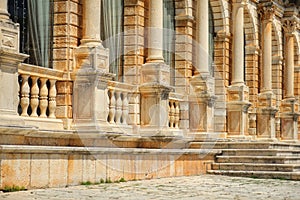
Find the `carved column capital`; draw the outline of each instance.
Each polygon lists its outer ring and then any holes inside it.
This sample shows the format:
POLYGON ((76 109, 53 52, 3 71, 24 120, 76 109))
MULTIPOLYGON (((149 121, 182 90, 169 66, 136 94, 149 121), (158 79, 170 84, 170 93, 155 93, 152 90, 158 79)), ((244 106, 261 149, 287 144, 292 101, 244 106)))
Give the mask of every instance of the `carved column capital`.
POLYGON ((275 6, 273 2, 270 2, 266 3, 260 4, 258 10, 261 20, 266 21, 264 20, 268 21, 271 21, 275 13, 275 6))
POLYGON ((283 31, 284 29, 285 34, 287 34, 287 36, 293 36, 293 35, 295 32, 299 27, 299 21, 295 19, 297 18, 291 17, 293 18, 284 18, 282 21, 283 31))

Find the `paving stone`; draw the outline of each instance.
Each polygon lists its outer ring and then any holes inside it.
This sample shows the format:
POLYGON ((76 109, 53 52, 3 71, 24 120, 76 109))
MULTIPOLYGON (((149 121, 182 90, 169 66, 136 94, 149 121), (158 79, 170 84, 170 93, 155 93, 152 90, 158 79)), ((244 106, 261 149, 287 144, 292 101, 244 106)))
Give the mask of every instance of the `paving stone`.
POLYGON ((202 199, 209 200, 221 199, 224 200, 246 200, 250 199, 263 200, 269 199, 276 200, 276 199, 295 200, 300 199, 299 193, 300 181, 293 181, 273 179, 261 179, 208 175, 199 175, 201 176, 168 178, 148 180, 138 181, 133 181, 121 183, 103 184, 87 186, 73 186, 65 188, 56 188, 42 189, 9 193, 0 193, 0 199, 3 200, 84 200, 88 199, 91 200, 109 200, 113 199, 132 200, 146 199, 153 200, 181 199, 196 200, 202 199))

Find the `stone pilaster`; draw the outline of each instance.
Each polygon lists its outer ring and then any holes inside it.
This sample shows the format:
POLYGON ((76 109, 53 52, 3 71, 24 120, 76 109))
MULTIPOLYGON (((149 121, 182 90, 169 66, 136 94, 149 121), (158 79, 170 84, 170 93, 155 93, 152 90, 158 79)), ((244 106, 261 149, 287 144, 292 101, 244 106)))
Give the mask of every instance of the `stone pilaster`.
POLYGON ((275 6, 272 1, 267 3, 264 3, 260 5, 259 9, 262 22, 262 39, 263 43, 262 48, 262 82, 260 90, 261 92, 258 97, 258 101, 259 101, 258 105, 257 114, 257 136, 259 139, 274 140, 276 136, 275 133, 275 115, 278 110, 276 107, 276 98, 272 90, 272 19, 274 15, 275 10, 275 6))
POLYGON ((295 68, 294 61, 294 35, 297 27, 297 23, 296 18, 287 18, 283 20, 283 26, 285 38, 285 67, 284 72, 285 76, 284 81, 284 98, 282 101, 280 109, 281 127, 281 139, 283 140, 296 141, 298 138, 298 126, 299 106, 297 101, 294 95, 294 66, 295 68))
POLYGON ((197 31, 196 41, 197 39, 196 50, 197 53, 196 58, 195 76, 191 80, 190 103, 190 131, 196 135, 204 133, 210 133, 214 132, 214 103, 216 98, 214 94, 214 79, 211 75, 209 71, 209 0, 204 0, 202 1, 197 1, 197 13, 196 17, 197 31))
POLYGON ((168 106, 169 94, 172 89, 170 86, 170 67, 164 63, 163 52, 163 0, 151 0, 149 3, 149 16, 148 39, 148 53, 146 63, 142 67, 141 73, 142 75, 141 80, 142 84, 139 89, 141 93, 141 134, 149 136, 174 136, 174 134, 168 130, 168 106))
POLYGON ((244 7, 248 1, 242 0, 235 0, 233 3, 233 14, 232 12, 233 20, 233 52, 232 77, 231 84, 228 89, 227 117, 228 125, 228 137, 237 138, 245 138, 248 134, 248 109, 251 104, 249 101, 249 88, 245 85, 244 78, 244 68, 245 70, 244 61, 244 7))
POLYGON ((29 56, 19 53, 19 26, 11 21, 8 14, 7 9, 7 1, 3 0, 0 4, 0 95, 0 125, 23 125, 22 119, 18 117, 17 111, 19 91, 18 76, 18 66, 23 60, 29 56))
POLYGON ((76 70, 73 77, 74 81, 73 98, 73 113, 74 125, 77 130, 86 130, 86 129, 102 131, 111 131, 111 130, 107 121, 109 103, 107 91, 107 82, 115 76, 109 72, 109 50, 104 48, 101 43, 100 32, 101 0, 85 0, 83 3, 83 18, 84 22, 83 33, 83 37, 81 41, 81 45, 75 50, 76 66, 76 70))
POLYGON ((189 102, 188 95, 190 92, 190 79, 193 73, 193 60, 192 62, 193 54, 192 48, 193 44, 193 29, 194 25, 193 6, 193 1, 178 1, 175 4, 176 9, 175 24, 176 28, 175 53, 176 51, 175 58, 175 92, 186 96, 183 101, 180 102, 180 111, 181 115, 180 120, 180 128, 187 132, 189 129, 189 123, 190 119, 189 110, 189 102))

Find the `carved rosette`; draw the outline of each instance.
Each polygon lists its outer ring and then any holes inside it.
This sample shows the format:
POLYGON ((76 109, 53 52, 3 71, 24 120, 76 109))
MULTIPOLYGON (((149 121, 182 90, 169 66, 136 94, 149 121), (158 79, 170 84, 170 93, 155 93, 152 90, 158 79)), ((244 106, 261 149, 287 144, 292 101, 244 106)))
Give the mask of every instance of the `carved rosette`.
POLYGON ((259 5, 259 9, 258 10, 260 17, 261 20, 264 21, 272 21, 273 17, 275 13, 275 4, 274 6, 273 2, 267 2, 269 3, 264 3, 259 5))

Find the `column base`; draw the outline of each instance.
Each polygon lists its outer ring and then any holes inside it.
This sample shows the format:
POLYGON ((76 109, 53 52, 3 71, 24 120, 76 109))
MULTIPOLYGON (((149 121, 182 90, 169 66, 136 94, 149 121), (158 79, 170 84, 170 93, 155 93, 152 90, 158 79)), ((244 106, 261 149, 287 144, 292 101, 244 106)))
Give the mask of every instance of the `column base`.
POLYGON ((228 128, 228 137, 231 138, 237 138, 244 139, 248 138, 248 110, 251 105, 251 104, 248 100, 249 93, 249 89, 246 85, 242 84, 243 85, 233 85, 228 88, 228 101, 227 106, 228 128))
POLYGON ((276 140, 275 119, 275 115, 278 111, 279 110, 275 107, 276 103, 276 100, 275 95, 271 92, 266 92, 259 94, 259 95, 258 99, 259 103, 257 111, 257 138, 260 139, 271 141, 276 140))
POLYGON ((280 115, 281 123, 281 134, 280 136, 281 140, 286 141, 297 141, 298 139, 298 118, 300 114, 298 111, 299 111, 299 106, 297 100, 294 98, 287 98, 289 99, 284 99, 282 102, 280 110, 281 111, 280 115))
POLYGON ((143 65, 141 71, 141 80, 142 84, 156 84, 160 85, 169 86, 170 84, 170 67, 166 64, 162 62, 160 63, 161 62, 156 63, 156 62, 151 63, 151 62, 143 65))
POLYGON ((189 97, 190 104, 189 109, 190 115, 189 113, 190 119, 190 132, 199 132, 204 134, 207 133, 214 133, 214 109, 216 97, 214 94, 214 78, 209 75, 210 74, 200 74, 192 78, 191 83, 192 87, 191 94, 189 97))

